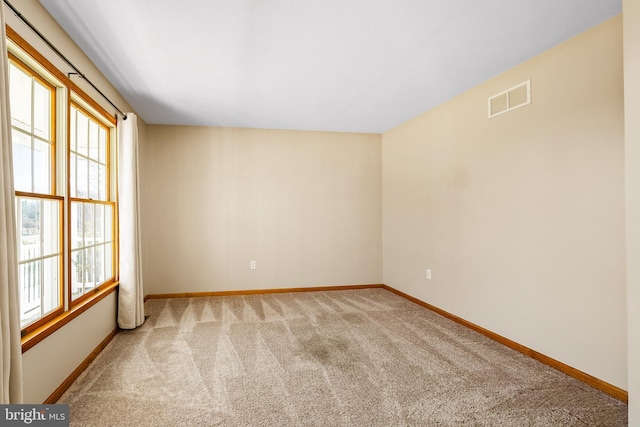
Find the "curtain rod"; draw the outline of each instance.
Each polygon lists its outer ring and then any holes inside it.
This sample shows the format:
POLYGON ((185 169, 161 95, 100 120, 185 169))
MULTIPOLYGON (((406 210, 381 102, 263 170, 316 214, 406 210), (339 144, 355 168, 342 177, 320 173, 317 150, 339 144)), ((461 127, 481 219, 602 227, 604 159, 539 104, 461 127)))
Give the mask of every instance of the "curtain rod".
POLYGON ((64 55, 32 24, 27 19, 7 0, 3 0, 4 4, 11 9, 13 13, 37 35, 40 39, 46 43, 48 47, 54 51, 61 59, 76 72, 68 73, 68 76, 77 75, 85 81, 104 99, 123 116, 123 120, 127 120, 127 115, 121 110, 100 90, 64 55))

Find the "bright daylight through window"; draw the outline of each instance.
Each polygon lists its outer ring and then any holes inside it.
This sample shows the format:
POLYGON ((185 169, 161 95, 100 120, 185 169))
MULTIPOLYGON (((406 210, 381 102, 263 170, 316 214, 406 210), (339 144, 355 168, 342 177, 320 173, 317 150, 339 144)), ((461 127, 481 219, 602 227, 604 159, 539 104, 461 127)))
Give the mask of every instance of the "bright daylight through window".
POLYGON ((115 244, 115 198, 111 181, 113 177, 112 160, 114 152, 111 142, 115 127, 114 120, 107 118, 91 107, 92 103, 71 90, 46 68, 13 49, 10 55, 10 98, 19 264, 19 283, 21 327, 27 332, 53 319, 75 305, 90 298, 102 285, 114 282, 116 269, 115 244))

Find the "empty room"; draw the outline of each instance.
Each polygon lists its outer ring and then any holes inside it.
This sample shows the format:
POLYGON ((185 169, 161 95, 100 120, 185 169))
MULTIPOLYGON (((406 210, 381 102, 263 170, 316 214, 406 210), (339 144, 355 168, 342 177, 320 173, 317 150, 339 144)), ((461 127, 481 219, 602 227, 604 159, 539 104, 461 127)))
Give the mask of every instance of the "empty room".
POLYGON ((137 426, 150 425, 291 426, 570 425, 640 426, 640 2, 629 0, 530 0, 328 1, 3 0, 0 175, 0 425, 45 425, 137 426))

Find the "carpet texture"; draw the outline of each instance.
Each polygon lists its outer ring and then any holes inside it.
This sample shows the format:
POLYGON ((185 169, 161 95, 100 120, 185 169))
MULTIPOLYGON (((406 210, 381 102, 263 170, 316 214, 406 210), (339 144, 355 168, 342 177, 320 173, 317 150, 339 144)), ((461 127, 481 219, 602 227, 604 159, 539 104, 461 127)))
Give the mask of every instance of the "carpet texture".
POLYGON ((480 426, 627 426, 627 405, 576 380, 383 289, 356 290, 157 300, 147 301, 148 321, 136 331, 121 331, 58 401, 70 404, 71 426, 480 426))

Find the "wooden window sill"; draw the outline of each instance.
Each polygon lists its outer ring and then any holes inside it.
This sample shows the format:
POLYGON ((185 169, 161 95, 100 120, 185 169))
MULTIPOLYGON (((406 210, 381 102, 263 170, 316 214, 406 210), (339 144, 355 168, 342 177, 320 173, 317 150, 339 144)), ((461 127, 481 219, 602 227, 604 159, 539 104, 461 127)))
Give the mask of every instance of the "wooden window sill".
POLYGON ((112 293, 118 288, 120 282, 115 282, 105 286, 91 298, 87 299, 68 310, 36 329, 24 335, 21 340, 22 348, 22 353, 24 353, 87 310, 112 293))

